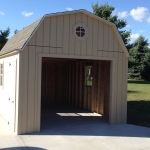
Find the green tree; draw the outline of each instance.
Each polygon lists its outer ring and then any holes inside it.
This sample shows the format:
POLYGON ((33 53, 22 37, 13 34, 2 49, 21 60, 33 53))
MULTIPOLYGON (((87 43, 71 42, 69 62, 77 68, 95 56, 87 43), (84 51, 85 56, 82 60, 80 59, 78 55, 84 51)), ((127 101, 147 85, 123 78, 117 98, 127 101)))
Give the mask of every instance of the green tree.
POLYGON ((102 18, 111 22, 115 24, 122 38, 122 39, 124 42, 128 50, 128 46, 130 39, 130 35, 131 31, 122 30, 127 24, 127 22, 123 19, 118 19, 118 16, 116 15, 112 15, 112 13, 115 9, 116 8, 110 5, 108 5, 108 3, 103 4, 105 5, 100 5, 97 3, 93 5, 92 6, 93 10, 93 14, 94 14, 102 18))
POLYGON ((150 49, 149 52, 146 53, 143 63, 143 68, 141 74, 142 79, 147 80, 145 81, 150 81, 150 49))
POLYGON ((14 34, 16 34, 20 31, 16 29, 14 32, 14 34))
POLYGON ((144 68, 146 62, 145 57, 149 51, 149 46, 148 48, 149 44, 147 39, 145 39, 142 35, 132 44, 132 48, 129 51, 129 53, 131 57, 129 60, 129 66, 128 64, 129 70, 129 77, 134 78, 140 78, 138 79, 142 78, 142 74, 141 73, 143 72, 143 68, 144 68))
POLYGON ((1 50, 7 41, 8 39, 9 33, 10 35, 10 28, 8 27, 7 29, 2 31, 1 29, 0 32, 0 50, 1 50))
POLYGON ((145 39, 142 35, 140 36, 139 37, 133 44, 133 49, 132 50, 134 53, 132 55, 136 61, 140 63, 141 62, 142 63, 144 59, 145 55, 148 51, 149 47, 148 49, 149 44, 147 39, 145 39))

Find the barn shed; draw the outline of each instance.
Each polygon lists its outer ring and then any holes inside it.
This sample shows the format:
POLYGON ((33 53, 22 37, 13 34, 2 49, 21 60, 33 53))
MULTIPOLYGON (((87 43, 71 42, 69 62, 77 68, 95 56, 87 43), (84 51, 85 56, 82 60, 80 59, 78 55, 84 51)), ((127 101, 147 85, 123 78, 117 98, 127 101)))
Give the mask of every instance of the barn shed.
POLYGON ((79 11, 74 11, 50 14, 46 14, 41 18, 25 28, 9 39, 0 52, 0 113, 7 122, 8 124, 16 134, 22 134, 36 132, 40 132, 41 122, 41 106, 50 106, 71 105, 95 112, 108 117, 110 124, 119 124, 126 123, 127 111, 127 77, 128 59, 129 55, 121 38, 115 25, 94 15, 86 10, 77 10, 79 11))

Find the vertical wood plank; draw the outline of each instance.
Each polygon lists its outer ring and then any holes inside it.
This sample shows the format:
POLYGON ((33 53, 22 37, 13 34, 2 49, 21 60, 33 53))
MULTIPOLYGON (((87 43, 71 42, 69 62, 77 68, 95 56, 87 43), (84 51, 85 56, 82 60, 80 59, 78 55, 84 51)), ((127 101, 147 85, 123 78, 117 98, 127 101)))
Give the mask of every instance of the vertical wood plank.
POLYGON ((128 60, 124 54, 122 54, 122 59, 123 57, 122 62, 123 60, 122 68, 123 70, 122 79, 123 77, 122 86, 123 84, 122 89, 122 123, 126 123, 127 119, 127 74, 128 64, 128 60))
POLYGON ((110 63, 111 62, 107 61, 105 63, 105 99, 104 108, 104 112, 105 116, 107 116, 108 118, 109 114, 109 104, 110 90, 110 63))
MULTIPOLYGON (((81 42, 79 40, 75 40, 75 55, 80 55, 81 51, 81 42)), ((77 13, 76 16, 76 23, 82 22, 81 21, 81 13, 77 13)))
POLYGON ((69 15, 64 15, 64 22, 63 35, 63 54, 68 54, 69 52, 69 46, 68 48, 69 44, 69 26, 70 28, 69 23, 69 15))
MULTIPOLYGON (((36 132, 40 131, 40 127, 41 115, 41 77, 42 63, 41 65, 42 61, 42 58, 39 58, 37 54, 40 52, 40 53, 42 52, 42 48, 40 47, 35 47, 35 57, 36 55, 35 60, 36 58, 35 63, 36 63, 35 70, 36 74, 35 72, 36 76, 35 74, 35 113, 34 128, 35 132, 36 132)), ((41 38, 42 34, 40 30, 37 30, 36 35, 35 33, 36 39, 36 45, 41 42, 41 38)))
MULTIPOLYGON (((40 131, 41 119, 41 77, 42 63, 42 58, 41 57, 37 57, 36 62, 37 68, 36 66, 36 71, 38 75, 36 79, 36 84, 34 85, 37 85, 37 91, 36 92, 37 96, 36 107, 35 105, 36 111, 36 122, 35 127, 36 125, 36 131, 39 132, 40 131)), ((36 49, 36 52, 40 52, 41 50, 40 49, 36 49)))
MULTIPOLYGON (((85 39, 85 40, 81 42, 81 54, 82 56, 86 56, 87 54, 86 50, 87 52, 87 46, 86 48, 87 43, 87 39, 85 39)), ((87 15, 86 15, 82 13, 82 21, 86 26, 87 24, 87 15)))
POLYGON ((103 38, 104 32, 103 34, 104 30, 104 24, 101 22, 99 22, 98 31, 98 56, 103 56, 103 52, 104 48, 103 49, 104 44, 103 40, 104 42, 104 36, 103 38))
POLYGON ((104 83, 105 78, 104 74, 105 68, 105 61, 102 61, 101 66, 101 67, 100 82, 101 80, 100 84, 101 82, 100 87, 100 92, 101 90, 100 97, 100 109, 99 107, 100 111, 100 112, 103 116, 104 114, 104 96, 105 82, 104 83))
POLYGON ((92 51, 93 43, 92 44, 93 32, 92 34, 93 23, 92 25, 93 19, 90 17, 88 17, 88 30, 89 28, 88 32, 87 45, 87 56, 92 56, 93 51, 92 53, 93 49, 92 51))
POLYGON ((117 72, 118 76, 117 81, 118 79, 117 86, 117 123, 121 123, 122 106, 121 102, 122 100, 121 96, 122 90, 122 54, 118 54, 118 64, 117 62, 118 68, 117 72))
POLYGON ((63 16, 58 16, 57 19, 57 54, 62 54, 62 48, 59 47, 63 47, 63 30, 64 32, 63 28, 63 24, 64 24, 63 20, 63 16))
POLYGON ((100 97, 101 91, 100 87, 101 83, 101 61, 98 61, 98 94, 97 107, 97 113, 100 113, 100 104, 101 106, 100 101, 100 97))
POLYGON ((80 71, 79 72, 79 107, 82 107, 82 103, 83 99, 82 97, 83 93, 82 87, 83 89, 83 82, 82 75, 83 69, 82 62, 79 62, 80 71))
POLYGON ((28 81, 27 83, 28 79, 28 45, 21 54, 20 53, 22 59, 20 61, 24 62, 22 64, 22 88, 20 86, 21 92, 22 90, 22 95, 21 100, 22 98, 21 105, 21 133, 27 133, 27 118, 28 102, 28 81))
POLYGON ((49 32, 50 34, 50 22, 49 18, 45 18, 44 21, 43 25, 44 23, 43 28, 44 32, 43 30, 44 34, 43 32, 43 46, 47 46, 45 47, 43 47, 43 53, 49 53, 49 48, 50 42, 49 44, 50 39, 49 34, 50 36, 49 32))
POLYGON ((85 61, 84 64, 84 99, 83 108, 86 109, 87 105, 87 92, 86 79, 86 72, 85 61))
POLYGON ((90 112, 92 109, 92 87, 88 86, 88 94, 87 92, 88 98, 88 106, 87 104, 88 108, 87 108, 90 112))
POLYGON ((104 47, 103 56, 106 57, 108 56, 108 45, 109 41, 107 40, 109 40, 108 35, 108 25, 105 24, 104 27, 104 47))
POLYGON ((108 51, 109 49, 108 57, 113 57, 113 53, 114 49, 112 48, 114 48, 113 43, 114 33, 112 27, 109 26, 109 43, 108 48, 109 46, 108 51))
POLYGON ((69 39, 69 53, 70 55, 74 55, 75 53, 75 41, 74 43, 75 39, 73 35, 73 27, 75 24, 75 14, 70 14, 70 25, 69 29, 70 27, 69 37, 70 41, 69 39))
POLYGON ((113 55, 116 59, 118 55, 118 41, 115 36, 114 34, 113 42, 114 44, 113 43, 114 49, 113 47, 114 53, 113 55))
POLYGON ((75 90, 76 92, 75 85, 75 63, 73 61, 72 66, 72 104, 75 105, 75 90))
POLYGON ((93 56, 97 56, 98 54, 97 49, 98 51, 98 30, 97 32, 98 26, 98 21, 94 19, 93 22, 93 42, 92 40, 93 44, 93 48, 92 46, 93 52, 93 56))
POLYGON ((51 17, 51 24, 50 37, 50 47, 51 45, 50 49, 50 53, 52 54, 56 54, 56 46, 57 36, 56 38, 57 32, 56 34, 57 30, 56 27, 57 29, 57 22, 56 17, 51 17))
POLYGON ((36 57, 35 53, 35 49, 34 49, 31 47, 29 47, 29 52, 28 59, 29 57, 28 62, 29 60, 28 69, 28 113, 27 126, 28 132, 34 132, 34 126, 35 112, 34 107, 35 109, 35 94, 34 96, 35 89, 35 85, 34 87, 35 83, 35 57, 36 57))
POLYGON ((76 80, 75 78, 76 82, 75 87, 76 85, 75 89, 76 87, 76 91, 75 98, 76 96, 75 105, 78 106, 78 92, 79 86, 78 88, 79 82, 78 73, 79 75, 78 66, 78 62, 76 62, 76 71, 75 72, 76 76, 76 80))
POLYGON ((69 96, 68 94, 69 101, 69 104, 71 104, 71 88, 72 90, 71 81, 71 63, 68 63, 68 76, 69 80, 68 87, 69 89, 68 90, 69 94, 68 92, 69 96))

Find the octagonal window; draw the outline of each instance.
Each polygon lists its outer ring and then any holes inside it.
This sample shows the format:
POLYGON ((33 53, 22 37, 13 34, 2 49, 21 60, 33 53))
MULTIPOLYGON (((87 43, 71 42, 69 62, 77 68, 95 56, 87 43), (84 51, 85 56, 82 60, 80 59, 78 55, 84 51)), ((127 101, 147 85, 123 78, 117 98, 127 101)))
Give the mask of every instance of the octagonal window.
POLYGON ((84 37, 86 33, 85 29, 81 26, 78 26, 76 29, 76 35, 79 37, 84 37))

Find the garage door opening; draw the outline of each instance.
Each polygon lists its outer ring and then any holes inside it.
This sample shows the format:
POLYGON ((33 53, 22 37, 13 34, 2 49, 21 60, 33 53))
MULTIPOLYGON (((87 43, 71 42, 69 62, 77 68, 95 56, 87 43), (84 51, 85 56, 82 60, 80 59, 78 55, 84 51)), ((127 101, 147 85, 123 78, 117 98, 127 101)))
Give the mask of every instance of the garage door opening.
POLYGON ((110 61, 87 60, 75 59, 46 58, 42 58, 42 74, 41 97, 41 131, 49 128, 53 129, 59 127, 65 128, 66 127, 77 127, 84 124, 96 123, 104 121, 108 123, 109 115, 109 107, 110 85, 110 61))

